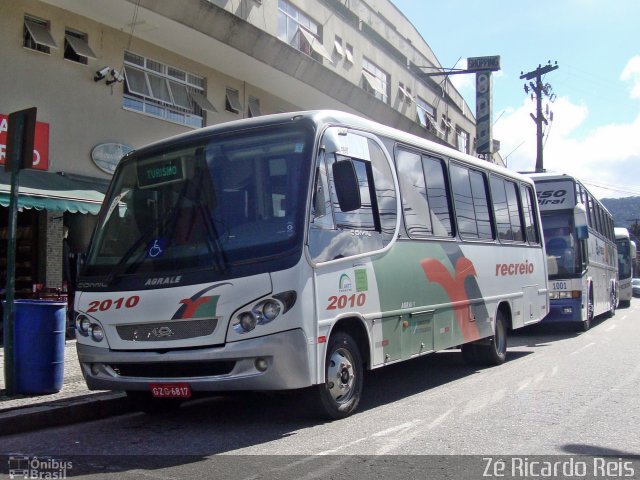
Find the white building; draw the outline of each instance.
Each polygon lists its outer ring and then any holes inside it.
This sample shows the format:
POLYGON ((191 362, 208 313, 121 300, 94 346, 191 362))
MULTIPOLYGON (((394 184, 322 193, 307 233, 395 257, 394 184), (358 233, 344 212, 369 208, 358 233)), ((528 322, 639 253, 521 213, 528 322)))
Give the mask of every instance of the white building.
MULTIPOLYGON (((446 77, 422 75, 442 67, 428 45, 404 15, 388 0, 5 0, 0 3, 0 65, 0 125, 6 125, 6 114, 32 106, 37 106, 36 169, 21 172, 21 182, 17 271, 16 276, 18 295, 29 293, 35 283, 54 288, 61 285, 62 224, 70 226, 72 247, 81 250, 87 245, 103 191, 118 158, 129 149, 195 128, 241 118, 279 112, 326 108, 344 110, 473 153, 475 138, 475 120, 464 99, 446 77)), ((0 259, 5 256, 9 175, 0 172, 0 259)), ((0 144, 6 144, 6 132, 0 127, 0 144)), ((0 263, 0 283, 4 284, 5 274, 0 263)))

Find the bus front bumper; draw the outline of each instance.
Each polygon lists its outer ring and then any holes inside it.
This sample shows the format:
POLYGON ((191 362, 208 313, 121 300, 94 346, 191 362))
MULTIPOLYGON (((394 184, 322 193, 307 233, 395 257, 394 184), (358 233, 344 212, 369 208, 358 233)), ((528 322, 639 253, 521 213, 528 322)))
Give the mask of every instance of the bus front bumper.
POLYGON ((302 330, 297 329, 267 336, 244 340, 214 347, 160 351, 116 351, 77 343, 77 352, 84 378, 90 390, 149 390, 151 384, 187 383, 192 391, 275 390, 296 389, 312 385, 308 351, 310 344, 302 330))
POLYGON ((542 321, 548 323, 573 322, 583 321, 582 316, 582 304, 581 299, 554 299, 550 301, 550 312, 542 321))

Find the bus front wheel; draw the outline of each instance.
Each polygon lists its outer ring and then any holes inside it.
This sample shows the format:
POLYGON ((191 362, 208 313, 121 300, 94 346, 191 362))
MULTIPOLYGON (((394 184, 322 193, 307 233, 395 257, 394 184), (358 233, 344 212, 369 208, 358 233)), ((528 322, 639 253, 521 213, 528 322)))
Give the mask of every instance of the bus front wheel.
POLYGON ((610 304, 609 309, 607 313, 607 318, 612 318, 615 314, 616 308, 618 303, 616 291, 615 287, 612 286, 610 293, 610 304))
POLYGON ((588 299, 586 315, 586 320, 582 321, 578 329, 585 332, 590 329, 591 324, 594 317, 594 306, 593 295, 590 291, 588 299))
POLYGON ((349 334, 338 332, 330 337, 328 345, 325 366, 325 382, 316 387, 323 416, 333 419, 345 418, 355 411, 361 398, 363 381, 363 369, 361 357, 357 344, 349 334))
POLYGON ((481 353, 481 358, 484 363, 491 365, 498 365, 502 364, 506 361, 507 349, 507 325, 502 311, 498 310, 496 315, 495 332, 493 337, 491 337, 489 345, 483 346, 481 353))

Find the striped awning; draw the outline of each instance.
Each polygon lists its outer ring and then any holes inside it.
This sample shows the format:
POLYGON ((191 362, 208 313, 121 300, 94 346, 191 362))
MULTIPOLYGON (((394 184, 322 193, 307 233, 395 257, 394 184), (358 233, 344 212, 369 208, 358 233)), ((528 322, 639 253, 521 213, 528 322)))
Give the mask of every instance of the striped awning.
MULTIPOLYGON (((18 181, 19 185, 18 194, 18 208, 56 211, 78 213, 98 215, 98 213, 109 182, 101 179, 36 170, 26 169, 19 172, 18 181)), ((4 207, 9 206, 11 191, 11 178, 9 173, 0 170, 0 205, 4 207)))

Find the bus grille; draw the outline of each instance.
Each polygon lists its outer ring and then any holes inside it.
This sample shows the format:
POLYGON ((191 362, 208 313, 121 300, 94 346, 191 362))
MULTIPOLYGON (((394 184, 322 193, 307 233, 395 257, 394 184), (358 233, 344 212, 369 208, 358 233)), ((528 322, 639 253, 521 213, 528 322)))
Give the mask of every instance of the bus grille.
POLYGON ((235 361, 213 361, 211 362, 162 362, 140 363, 127 363, 113 364, 109 365, 117 375, 124 377, 177 379, 178 378, 207 377, 225 375, 231 372, 235 365, 235 361))
POLYGON ((207 319, 187 320, 182 320, 175 322, 165 322, 149 323, 129 325, 119 325, 116 327, 118 334, 122 340, 129 341, 160 342, 188 339, 210 335, 214 332, 218 320, 214 318, 207 319))

